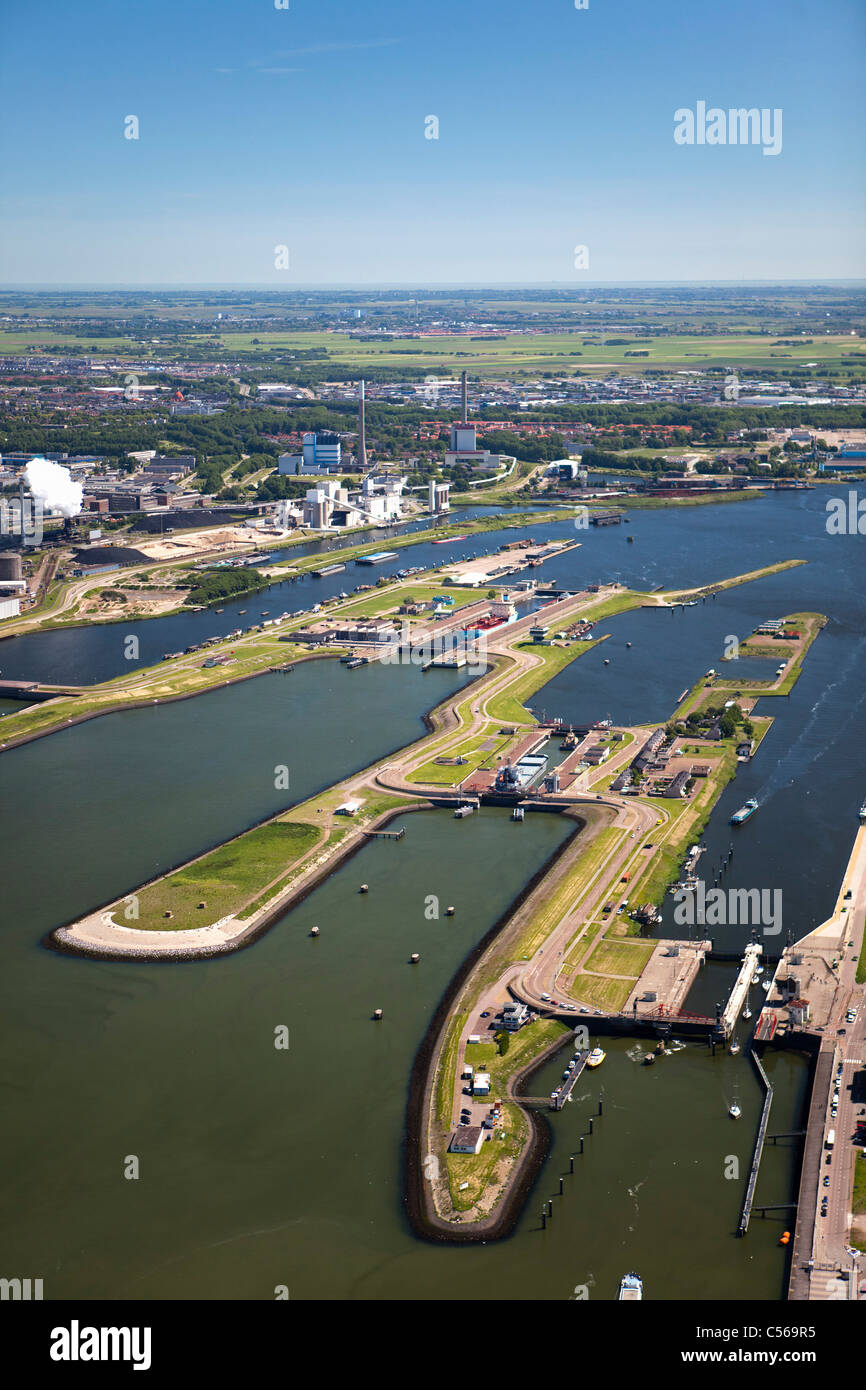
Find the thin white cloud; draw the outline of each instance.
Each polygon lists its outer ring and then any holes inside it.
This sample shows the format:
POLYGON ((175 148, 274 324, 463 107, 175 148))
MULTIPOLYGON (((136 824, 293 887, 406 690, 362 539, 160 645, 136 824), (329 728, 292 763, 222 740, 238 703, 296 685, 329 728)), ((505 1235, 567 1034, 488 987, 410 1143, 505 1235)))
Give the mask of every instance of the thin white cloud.
POLYGON ((389 47, 398 44, 401 40, 394 38, 383 39, 348 41, 314 44, 291 50, 276 51, 271 57, 280 58, 293 58, 326 54, 348 51, 365 50, 389 47))

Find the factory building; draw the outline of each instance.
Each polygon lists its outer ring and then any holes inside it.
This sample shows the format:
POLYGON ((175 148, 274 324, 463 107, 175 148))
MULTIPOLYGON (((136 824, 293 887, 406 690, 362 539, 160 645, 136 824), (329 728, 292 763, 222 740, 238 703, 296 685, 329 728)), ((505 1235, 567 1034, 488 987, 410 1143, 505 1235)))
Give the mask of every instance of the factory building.
POLYGON ((280 474, 293 475, 320 475, 340 471, 342 454, 340 438, 338 434, 309 432, 303 435, 301 454, 284 454, 279 456, 278 469, 280 474))
POLYGON ((475 471, 498 472, 504 461, 512 461, 505 456, 478 449, 475 425, 469 422, 468 410, 467 373, 463 371, 461 380, 462 421, 452 424, 450 432, 450 447, 445 456, 445 467, 463 466, 475 471))
POLYGON ((450 483, 431 479, 429 486, 429 508, 432 513, 448 512, 450 508, 449 494, 450 490, 450 483))

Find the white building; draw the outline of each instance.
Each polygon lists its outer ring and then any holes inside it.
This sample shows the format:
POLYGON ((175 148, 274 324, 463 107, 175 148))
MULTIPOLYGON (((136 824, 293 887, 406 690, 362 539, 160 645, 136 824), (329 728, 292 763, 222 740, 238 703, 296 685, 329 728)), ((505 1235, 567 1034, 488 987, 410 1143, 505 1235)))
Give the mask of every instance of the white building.
POLYGON ((20 599, 16 596, 2 594, 0 597, 0 619, 15 617, 20 616, 20 599))
POLYGON ((450 490, 450 483, 431 479, 429 486, 429 508, 432 513, 448 512, 450 508, 449 494, 450 490))
POLYGON ((367 518, 350 498, 348 491, 335 480, 330 479, 319 482, 314 488, 307 490, 303 505, 303 524, 314 529, 351 528, 364 524, 367 518))
POLYGON ((387 522, 397 520, 401 517, 403 508, 402 495, 408 477, 387 473, 378 473, 374 471, 365 475, 359 492, 350 493, 350 500, 373 521, 387 522))
POLYGON ((294 499, 281 499, 276 504, 274 516, 274 525, 283 529, 292 529, 303 523, 303 511, 301 505, 294 499))

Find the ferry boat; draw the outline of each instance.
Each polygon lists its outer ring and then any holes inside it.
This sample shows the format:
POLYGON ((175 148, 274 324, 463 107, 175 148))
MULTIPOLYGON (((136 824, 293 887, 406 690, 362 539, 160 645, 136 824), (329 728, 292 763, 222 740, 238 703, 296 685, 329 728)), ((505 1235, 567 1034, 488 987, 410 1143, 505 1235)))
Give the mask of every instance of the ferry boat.
POLYGON ((620 1285, 618 1297, 618 1301, 642 1301, 642 1281, 636 1273, 632 1272, 623 1276, 620 1285))
POLYGON ((606 1054, 604 1050, 599 1047, 595 1047, 591 1052, 586 1062, 587 1067, 593 1069, 599 1066, 604 1061, 606 1054))
POLYGON ((741 824, 751 817, 758 808, 758 803, 755 799, 751 798, 742 807, 731 816, 730 820, 730 824, 741 824))

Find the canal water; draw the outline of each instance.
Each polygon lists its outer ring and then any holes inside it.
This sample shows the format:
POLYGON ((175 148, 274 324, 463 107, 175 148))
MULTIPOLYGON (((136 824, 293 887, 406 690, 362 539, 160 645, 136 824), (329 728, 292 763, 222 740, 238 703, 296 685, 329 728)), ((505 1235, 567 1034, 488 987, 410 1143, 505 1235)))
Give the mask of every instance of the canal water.
MULTIPOLYGON (((353 673, 324 660, 173 705, 107 716, 2 755, 0 842, 3 863, 2 990, 7 1063, 1 1211, 6 1264, 45 1281, 46 1297, 269 1298, 284 1283, 294 1298, 525 1299, 612 1298, 626 1269, 639 1269, 649 1298, 779 1299, 785 1280, 779 1220, 756 1220, 744 1242, 733 1237, 761 1096, 748 1062, 690 1045, 651 1069, 632 1059, 634 1040, 614 1041, 587 1094, 553 1118, 554 1148, 512 1241, 469 1249, 438 1248, 413 1237, 402 1209, 402 1138, 409 1067, 434 1008, 459 962, 569 831, 567 822, 542 814, 511 824, 506 813, 486 809, 462 822, 436 811, 409 815, 405 840, 370 844, 252 948, 220 961, 160 967, 79 961, 41 949, 42 933, 418 736, 420 712, 463 683, 459 673, 370 666, 353 673), (537 1217, 585 1132, 603 1082, 605 1112, 544 1233, 537 1217), (454 918, 427 919, 429 896, 458 907, 454 918), (290 767, 290 791, 274 791, 275 765, 290 767), (273 1048, 274 1028, 289 1027, 289 1051, 273 1048), (122 1178, 126 1155, 140 1161, 138 1181, 122 1178), (737 1123, 726 1112, 735 1093, 745 1113, 737 1123)), ((759 619, 810 609, 830 616, 790 697, 761 702, 777 719, 762 749, 726 791, 704 837, 711 862, 731 843, 730 812, 755 794, 761 810, 735 834, 737 883, 783 888, 795 936, 830 911, 857 824, 864 734, 862 538, 826 536, 823 489, 745 504, 632 514, 633 546, 620 527, 586 532, 583 548, 545 566, 565 587, 619 575, 624 583, 696 585, 777 559, 801 556, 811 563, 674 614, 642 611, 599 623, 612 637, 536 695, 535 706, 563 716, 664 720, 682 689, 721 657, 726 635, 746 636, 759 619)), ((776 1129, 796 1128, 808 1070, 800 1056, 769 1053, 776 1129)), ((782 1145, 766 1151, 757 1201, 789 1200, 796 1154, 782 1145)), ((52 640, 89 634, 37 634, 15 678, 37 678, 36 659, 67 680, 76 647, 60 655, 52 640)), ((700 975, 689 1003, 702 1011, 725 994, 733 967, 713 963, 700 975)), ((104 679, 99 645, 82 658, 80 680, 104 679)), ((531 1085, 545 1095, 563 1064, 553 1061, 531 1085)), ((475 538, 491 550, 512 532, 475 538)), ((424 563, 411 549, 400 563, 424 563)))

